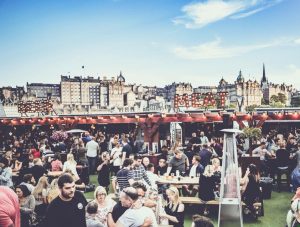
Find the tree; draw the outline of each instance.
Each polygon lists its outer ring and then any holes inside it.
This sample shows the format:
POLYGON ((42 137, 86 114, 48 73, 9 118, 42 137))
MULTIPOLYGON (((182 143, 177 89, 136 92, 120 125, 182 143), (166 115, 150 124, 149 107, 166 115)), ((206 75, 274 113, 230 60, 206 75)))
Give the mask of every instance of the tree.
POLYGON ((285 104, 284 104, 279 101, 274 103, 273 104, 272 102, 271 107, 280 108, 285 107, 285 104))
POLYGON ((279 101, 279 100, 278 96, 274 95, 273 95, 270 97, 270 101, 273 103, 275 103, 279 101))
POLYGON ((236 104, 232 103, 230 103, 229 108, 235 109, 237 106, 236 104))
POLYGON ((255 109, 256 108, 260 106, 254 104, 254 105, 247 106, 246 109, 247 112, 253 112, 255 109))
POLYGON ((262 134, 262 132, 260 128, 248 127, 247 127, 243 129, 243 134, 241 135, 243 135, 245 139, 249 139, 249 147, 251 152, 252 152, 253 146, 255 143, 253 142, 255 142, 261 138, 262 134))
POLYGON ((286 95, 282 93, 278 93, 278 101, 284 104, 286 103, 287 99, 286 95))

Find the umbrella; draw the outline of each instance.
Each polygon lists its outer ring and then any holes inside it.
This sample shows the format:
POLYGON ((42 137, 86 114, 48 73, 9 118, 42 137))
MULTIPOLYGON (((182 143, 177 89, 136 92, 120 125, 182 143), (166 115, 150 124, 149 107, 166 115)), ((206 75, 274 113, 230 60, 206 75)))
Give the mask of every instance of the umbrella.
POLYGON ((78 129, 73 129, 65 132, 70 133, 79 133, 88 132, 86 130, 78 129))

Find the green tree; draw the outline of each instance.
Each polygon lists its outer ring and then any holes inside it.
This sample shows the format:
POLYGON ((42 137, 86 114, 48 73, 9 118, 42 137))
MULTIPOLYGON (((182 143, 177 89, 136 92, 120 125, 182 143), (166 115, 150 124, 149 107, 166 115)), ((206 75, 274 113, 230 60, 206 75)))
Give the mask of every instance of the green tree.
POLYGON ((279 99, 277 95, 272 95, 270 98, 270 102, 275 103, 279 101, 279 99))
POLYGON ((256 108, 260 106, 256 105, 249 105, 251 106, 247 106, 246 109, 247 112, 253 112, 255 109, 256 108))
POLYGON ((270 105, 271 107, 280 108, 285 107, 285 104, 281 103, 283 102, 277 101, 279 102, 274 102, 270 105))
POLYGON ((236 104, 232 103, 230 103, 229 108, 235 109, 237 106, 236 104))
POLYGON ((248 127, 247 127, 243 129, 243 134, 241 134, 245 137, 243 138, 248 138, 249 140, 249 144, 251 150, 253 143, 254 145, 254 141, 256 141, 260 139, 262 135, 262 132, 260 128, 248 127))
POLYGON ((286 95, 282 93, 278 93, 278 101, 284 104, 286 103, 287 99, 286 95))

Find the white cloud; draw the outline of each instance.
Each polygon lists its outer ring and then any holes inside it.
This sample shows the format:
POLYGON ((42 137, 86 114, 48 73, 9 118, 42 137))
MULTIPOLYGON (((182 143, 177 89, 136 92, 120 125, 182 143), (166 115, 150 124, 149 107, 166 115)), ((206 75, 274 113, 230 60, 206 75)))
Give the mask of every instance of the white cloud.
POLYGON ((209 24, 226 18, 237 19, 243 18, 252 15, 272 6, 279 3, 284 0, 208 0, 204 2, 191 3, 182 7, 184 15, 177 17, 173 20, 174 24, 183 24, 187 28, 200 28, 205 26, 209 24))
POLYGON ((300 68, 293 64, 289 64, 291 65, 288 65, 288 69, 289 69, 292 75, 294 75, 298 76, 299 79, 300 77, 300 68))
POLYGON ((294 41, 296 44, 300 44, 300 37, 299 39, 295 39, 294 41))
POLYGON ((300 43, 295 42, 300 40, 300 39, 290 39, 284 38, 280 39, 270 42, 259 44, 246 45, 236 46, 227 46, 222 45, 221 39, 217 38, 216 40, 195 46, 187 47, 181 46, 175 47, 172 51, 175 55, 181 58, 192 60, 207 59, 216 59, 233 57, 238 56, 257 50, 276 46, 287 45, 296 45, 300 43))
POLYGON ((300 89, 300 79, 299 81, 300 75, 300 68, 297 66, 293 64, 291 64, 287 67, 289 71, 288 74, 288 78, 290 79, 290 83, 294 85, 292 86, 298 89, 300 89))

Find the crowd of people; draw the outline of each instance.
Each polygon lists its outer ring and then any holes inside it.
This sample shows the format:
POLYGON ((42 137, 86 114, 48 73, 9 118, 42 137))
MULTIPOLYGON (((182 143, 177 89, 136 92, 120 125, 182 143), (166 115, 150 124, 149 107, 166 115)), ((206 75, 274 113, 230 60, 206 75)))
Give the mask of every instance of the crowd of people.
MULTIPOLYGON (((14 132, 1 134, 0 185, 2 185, 0 193, 8 193, 11 200, 11 208, 4 203, 0 205, 0 226, 39 226, 109 226, 157 226, 161 224, 168 224, 178 227, 184 227, 185 206, 179 196, 198 196, 204 203, 208 201, 218 199, 220 187, 223 145, 222 138, 207 137, 204 132, 193 132, 187 144, 176 143, 172 144, 167 139, 159 148, 161 154, 157 164, 151 163, 148 157, 142 155, 145 151, 138 141, 135 141, 134 133, 117 133, 110 135, 103 132, 88 132, 80 134, 73 134, 57 139, 51 136, 52 131, 44 131, 38 128, 34 128, 20 133, 14 132), (160 176, 176 176, 199 177, 199 185, 183 185, 179 191, 177 187, 166 185, 157 185, 156 182, 160 176), (97 188, 92 188, 88 178, 96 173, 99 185, 97 188), (89 190, 94 191, 94 199, 88 203, 83 193, 89 190), (118 202, 112 199, 112 194, 118 198, 118 202), (7 217, 3 217, 3 213, 7 212, 7 217), (13 208, 15 212, 9 213, 13 208), (10 189, 15 190, 12 194, 10 189)), ((300 150, 299 136, 297 132, 284 135, 271 131, 255 142, 249 147, 242 136, 237 136, 239 156, 250 155, 259 156, 260 166, 250 164, 245 173, 240 175, 242 199, 246 205, 245 214, 249 213, 257 219, 257 212, 253 204, 262 200, 260 186, 260 176, 268 176, 275 179, 278 169, 286 167, 291 175, 292 189, 296 191, 300 184, 299 168, 300 150)), ((206 217, 195 215, 193 219, 193 226, 213 226, 212 222, 206 217)), ((206 215, 210 212, 206 207, 202 214, 206 215)))

